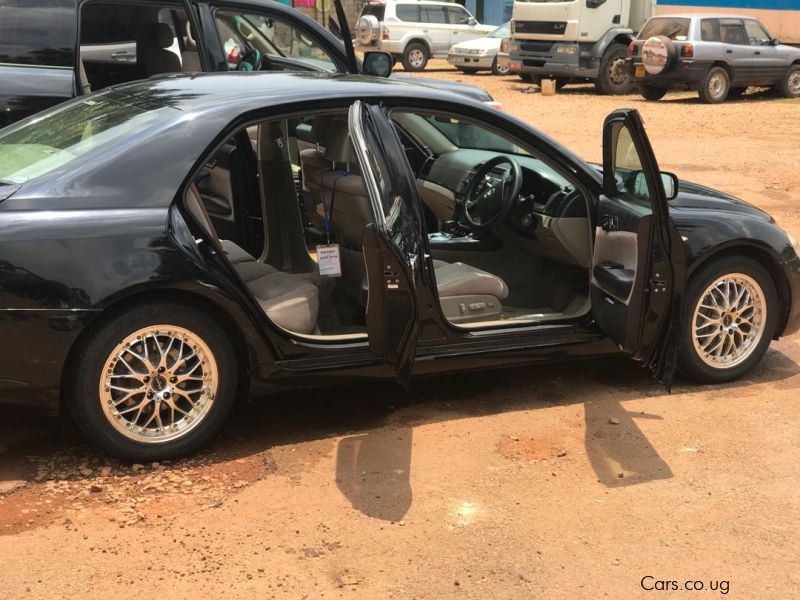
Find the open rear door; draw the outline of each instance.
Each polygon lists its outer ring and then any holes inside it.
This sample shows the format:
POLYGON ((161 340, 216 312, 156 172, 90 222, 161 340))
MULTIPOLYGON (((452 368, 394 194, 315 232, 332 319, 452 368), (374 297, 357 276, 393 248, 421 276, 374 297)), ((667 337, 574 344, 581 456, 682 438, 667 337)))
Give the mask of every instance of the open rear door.
POLYGON ((422 241, 421 225, 415 180, 394 127, 381 108, 356 101, 351 108, 349 118, 350 131, 359 165, 370 200, 374 221, 365 228, 362 242, 368 280, 367 324, 370 347, 396 375, 399 383, 408 388, 415 358, 419 326, 419 309, 417 289, 422 241))
POLYGON ((683 242, 670 218, 665 187, 678 185, 672 176, 661 174, 638 112, 632 109, 614 111, 604 123, 603 142, 604 191, 597 206, 592 276, 592 311, 598 325, 623 351, 648 368, 663 383, 669 385, 674 375, 684 293, 686 282, 683 242))

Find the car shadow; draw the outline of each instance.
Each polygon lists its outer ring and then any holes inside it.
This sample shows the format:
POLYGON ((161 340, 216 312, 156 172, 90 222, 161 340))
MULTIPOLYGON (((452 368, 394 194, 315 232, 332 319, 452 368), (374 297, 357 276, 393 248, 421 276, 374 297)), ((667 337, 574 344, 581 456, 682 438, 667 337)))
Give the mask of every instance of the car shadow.
MULTIPOLYGON (((725 100, 724 104, 743 104, 765 102, 773 102, 783 100, 790 100, 773 90, 764 88, 760 88, 748 92, 739 96, 730 96, 725 100)), ((705 104, 694 91, 689 95, 685 92, 678 94, 671 94, 669 93, 657 102, 668 104, 677 104, 700 105, 705 104)), ((643 98, 639 98, 644 102, 649 102, 643 98)))
MULTIPOLYGON (((236 407, 217 442, 191 458, 173 462, 174 466, 225 463, 311 442, 324 445, 323 454, 335 451, 335 472, 330 475, 353 508, 372 518, 397 522, 409 511, 413 498, 411 479, 414 428, 421 425, 514 412, 527 412, 555 407, 583 404, 585 426, 584 443, 587 457, 599 482, 609 487, 629 486, 673 477, 672 471, 637 423, 662 417, 628 410, 623 403, 667 392, 645 372, 621 357, 580 363, 532 366, 415 379, 409 394, 386 382, 277 394, 268 399, 236 407)), ((4 409, 0 411, 0 483, 31 479, 30 458, 56 456, 66 449, 76 454, 75 462, 127 467, 86 445, 66 418, 46 419, 4 409)), ((780 352, 773 349, 747 378, 721 386, 699 386, 679 380, 672 391, 682 393, 717 390, 722 393, 756 384, 774 384, 799 374, 800 366, 780 352)), ((66 475, 70 481, 82 479, 77 467, 66 475)))

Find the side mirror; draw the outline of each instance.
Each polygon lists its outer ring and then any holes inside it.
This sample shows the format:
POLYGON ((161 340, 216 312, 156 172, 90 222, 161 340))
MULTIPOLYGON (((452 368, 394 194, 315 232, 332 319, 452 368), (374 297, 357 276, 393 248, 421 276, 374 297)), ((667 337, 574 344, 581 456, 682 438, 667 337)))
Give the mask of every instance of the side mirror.
POLYGON ((667 172, 661 172, 661 178, 667 200, 672 200, 678 195, 679 187, 679 182, 678 178, 675 174, 667 172))
POLYGON ((381 52, 369 52, 364 55, 363 67, 362 72, 366 75, 377 77, 389 77, 392 72, 394 61, 393 57, 389 53, 381 52))
POLYGON ((780 40, 777 38, 772 38, 770 41, 770 45, 773 46, 777 46, 781 44, 780 40))

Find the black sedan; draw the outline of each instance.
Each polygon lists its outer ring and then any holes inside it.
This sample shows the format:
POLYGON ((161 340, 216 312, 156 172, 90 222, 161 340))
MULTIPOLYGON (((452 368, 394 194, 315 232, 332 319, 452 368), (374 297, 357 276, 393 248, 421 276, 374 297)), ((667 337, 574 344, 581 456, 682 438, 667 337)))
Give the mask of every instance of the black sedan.
POLYGON ((394 379, 407 386, 411 375, 625 353, 668 385, 676 370, 697 382, 728 382, 751 369, 773 340, 800 328, 800 264, 795 243, 766 213, 744 202, 660 172, 637 112, 618 110, 605 119, 603 169, 588 164, 523 122, 465 97, 412 84, 354 76, 255 73, 172 76, 119 86, 57 107, 0 131, 0 390, 4 399, 54 412, 67 409, 88 437, 112 454, 131 460, 156 460, 192 451, 215 435, 235 400, 274 390, 372 378, 394 379))

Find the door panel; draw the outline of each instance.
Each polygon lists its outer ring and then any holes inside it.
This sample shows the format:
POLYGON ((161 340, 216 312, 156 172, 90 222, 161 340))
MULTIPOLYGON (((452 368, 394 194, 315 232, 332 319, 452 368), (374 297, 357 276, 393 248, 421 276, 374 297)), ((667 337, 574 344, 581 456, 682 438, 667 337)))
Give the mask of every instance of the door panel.
POLYGON ((408 387, 414 363, 419 326, 419 310, 417 292, 423 232, 414 177, 394 127, 380 108, 356 101, 350 110, 349 124, 356 154, 370 200, 374 222, 366 227, 363 236, 363 248, 368 280, 367 325, 371 351, 382 359, 401 385, 408 387))
POLYGON ((779 51, 771 42, 771 37, 761 25, 760 23, 754 20, 744 20, 745 27, 752 56, 749 66, 751 70, 751 85, 772 85, 780 81, 786 70, 786 60, 781 57, 779 51))
POLYGON ((626 353, 639 362, 648 366, 663 381, 668 382, 673 375, 685 278, 682 241, 669 217, 669 210, 660 173, 638 112, 629 109, 617 111, 608 117, 604 129, 604 192, 597 205, 597 227, 594 247, 592 277, 592 311, 598 326, 626 353))
POLYGON ((731 83, 732 87, 745 87, 750 85, 752 72, 752 49, 749 45, 744 27, 740 19, 719 19, 720 27, 720 35, 722 42, 724 59, 731 68, 733 73, 731 83))

